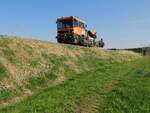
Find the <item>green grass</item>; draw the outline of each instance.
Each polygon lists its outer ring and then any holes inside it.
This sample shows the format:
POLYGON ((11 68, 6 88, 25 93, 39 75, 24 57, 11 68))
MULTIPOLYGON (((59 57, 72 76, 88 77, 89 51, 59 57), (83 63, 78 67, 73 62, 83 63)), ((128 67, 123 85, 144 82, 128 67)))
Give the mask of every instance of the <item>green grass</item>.
POLYGON ((120 81, 114 89, 108 94, 106 99, 107 101, 107 103, 103 112, 106 113, 150 113, 150 77, 149 79, 150 73, 149 75, 150 67, 150 59, 145 59, 147 60, 140 60, 133 64, 129 64, 132 66, 130 73, 129 73, 122 79, 120 81))
POLYGON ((5 77, 9 76, 8 75, 5 68, 1 63, 0 66, 0 81, 5 77))
POLYGON ((143 77, 143 74, 147 73, 149 69, 150 63, 150 58, 146 59, 142 59, 126 63, 112 62, 105 60, 95 60, 98 62, 93 63, 93 60, 86 60, 91 67, 89 70, 80 74, 74 74, 70 72, 71 76, 68 80, 54 87, 49 88, 36 92, 35 94, 24 101, 15 105, 1 109, 0 112, 3 113, 76 113, 84 112, 91 113, 150 113, 150 84, 149 86, 150 80, 149 75, 143 77), (140 72, 139 69, 143 69, 140 72), (93 66, 96 68, 92 68, 93 66))
POLYGON ((31 77, 29 78, 29 82, 27 87, 32 90, 35 90, 39 88, 43 88, 48 87, 47 84, 48 81, 51 80, 55 80, 57 78, 56 74, 49 71, 45 73, 41 73, 38 77, 31 77))
MULTIPOLYGON (((28 45, 24 45, 24 47, 23 47, 25 51, 30 55, 33 55, 33 48, 28 45)), ((17 45, 20 46, 20 45, 17 45)), ((20 43, 19 43, 20 44, 20 43)))
POLYGON ((40 64, 40 62, 39 64, 40 58, 34 58, 30 63, 30 64, 33 68, 37 68, 40 64))
POLYGON ((1 89, 0 92, 0 100, 5 100, 10 98, 14 96, 13 92, 11 90, 5 89, 1 89))
POLYGON ((6 39, 0 39, 0 47, 7 47, 9 43, 10 42, 6 39))
POLYGON ((3 48, 2 51, 3 53, 11 63, 16 64, 20 63, 19 62, 19 59, 16 58, 15 51, 8 47, 7 48, 3 48))

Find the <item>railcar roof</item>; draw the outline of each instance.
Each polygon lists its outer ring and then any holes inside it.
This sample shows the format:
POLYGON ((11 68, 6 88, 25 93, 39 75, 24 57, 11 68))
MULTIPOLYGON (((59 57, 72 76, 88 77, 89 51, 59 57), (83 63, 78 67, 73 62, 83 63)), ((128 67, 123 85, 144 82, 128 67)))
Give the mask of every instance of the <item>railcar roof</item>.
POLYGON ((71 16, 67 17, 62 17, 57 19, 57 22, 67 20, 75 20, 79 21, 83 23, 87 23, 85 21, 78 17, 74 16, 71 16))

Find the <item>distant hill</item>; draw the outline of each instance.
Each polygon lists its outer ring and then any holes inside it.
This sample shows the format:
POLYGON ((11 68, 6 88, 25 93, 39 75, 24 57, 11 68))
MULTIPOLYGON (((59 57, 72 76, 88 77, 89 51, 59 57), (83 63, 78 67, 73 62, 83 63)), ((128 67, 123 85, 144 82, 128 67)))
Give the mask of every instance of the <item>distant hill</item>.
POLYGON ((136 111, 142 111, 138 113, 147 113, 148 113, 150 101, 148 101, 150 94, 150 85, 149 87, 150 79, 149 80, 150 73, 149 69, 150 65, 150 61, 149 58, 144 58, 138 54, 132 52, 124 51, 114 51, 106 50, 98 48, 89 48, 71 45, 59 44, 53 43, 30 39, 23 39, 18 37, 4 36, 0 35, 0 112, 3 113, 70 113, 74 112, 79 113, 95 113, 99 112, 110 113, 122 112, 133 113, 137 113, 136 111))

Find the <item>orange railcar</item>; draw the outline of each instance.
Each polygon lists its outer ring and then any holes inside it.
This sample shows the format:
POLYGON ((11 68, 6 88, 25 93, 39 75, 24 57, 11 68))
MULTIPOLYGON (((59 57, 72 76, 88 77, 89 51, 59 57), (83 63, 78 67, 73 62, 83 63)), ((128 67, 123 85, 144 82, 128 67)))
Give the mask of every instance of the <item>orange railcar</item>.
MULTIPOLYGON (((57 24, 57 35, 56 37, 58 42, 61 43, 73 44, 85 46, 95 46, 96 44, 95 39, 97 38, 96 33, 97 32, 92 32, 87 30, 86 27, 87 27, 85 21, 79 18, 80 17, 71 16, 70 17, 66 17, 58 18, 56 22, 57 24)), ((99 42, 99 46, 104 46, 104 43, 100 45, 100 40, 99 42)))

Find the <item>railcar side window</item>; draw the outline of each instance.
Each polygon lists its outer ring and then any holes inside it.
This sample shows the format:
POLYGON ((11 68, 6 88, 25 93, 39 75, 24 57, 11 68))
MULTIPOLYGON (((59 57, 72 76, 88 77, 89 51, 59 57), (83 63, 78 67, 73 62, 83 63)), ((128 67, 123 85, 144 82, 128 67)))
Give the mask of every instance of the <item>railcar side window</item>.
POLYGON ((60 29, 64 28, 63 27, 63 26, 62 22, 58 22, 57 24, 57 28, 60 29))

